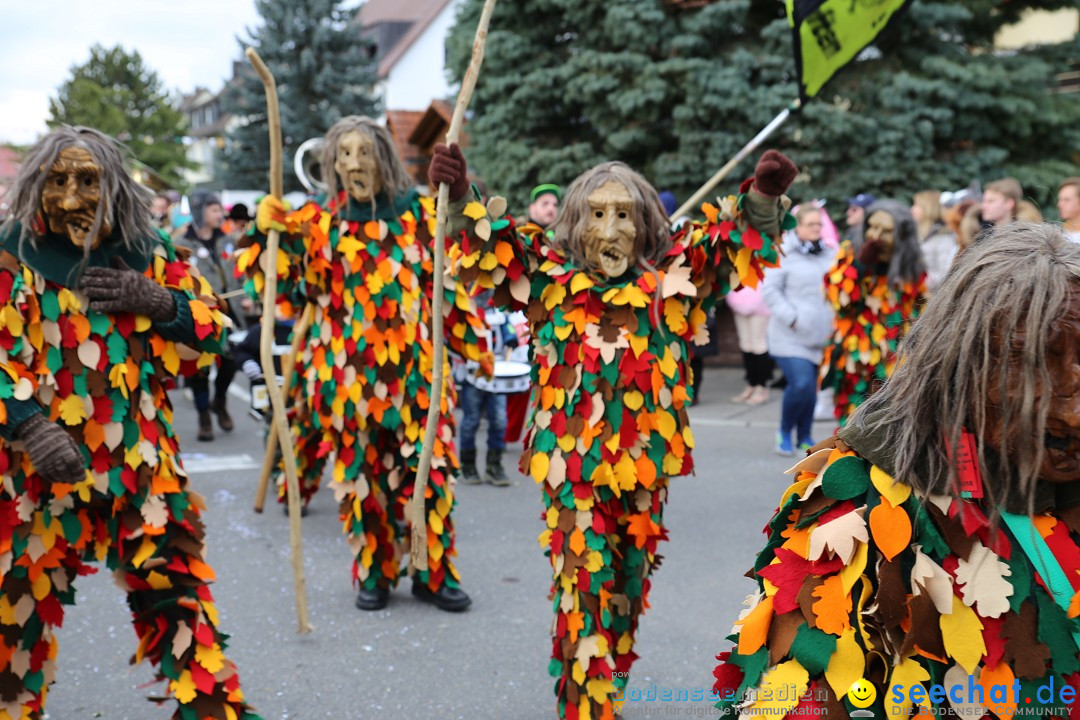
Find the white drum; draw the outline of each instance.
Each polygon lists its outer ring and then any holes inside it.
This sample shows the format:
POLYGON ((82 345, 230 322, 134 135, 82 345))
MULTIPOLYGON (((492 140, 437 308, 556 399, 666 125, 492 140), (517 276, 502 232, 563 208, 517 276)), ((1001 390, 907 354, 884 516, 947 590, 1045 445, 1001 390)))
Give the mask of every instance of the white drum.
POLYGON ((475 375, 467 377, 466 381, 481 390, 498 394, 512 394, 522 392, 527 392, 530 388, 530 366, 526 363, 511 361, 496 360, 494 376, 491 380, 475 375))

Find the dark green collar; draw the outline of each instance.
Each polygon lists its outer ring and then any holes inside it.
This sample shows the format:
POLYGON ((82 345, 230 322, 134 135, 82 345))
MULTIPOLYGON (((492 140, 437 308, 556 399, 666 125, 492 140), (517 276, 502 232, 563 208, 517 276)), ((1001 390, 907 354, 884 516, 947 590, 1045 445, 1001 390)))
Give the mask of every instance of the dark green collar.
MULTIPOLYGON (((19 239, 22 229, 20 223, 14 223, 10 231, 0 238, 0 249, 11 254, 50 281, 66 287, 74 287, 78 281, 77 272, 84 259, 83 252, 65 236, 49 233, 37 238, 36 246, 27 240, 20 249, 19 239)), ((130 268, 143 272, 148 266, 153 243, 148 240, 143 248, 130 249, 110 237, 90 253, 85 267, 113 267, 114 258, 120 257, 130 268)))
MULTIPOLYGON (((401 195, 395 196, 392 204, 386 192, 379 193, 374 200, 375 211, 373 216, 371 203, 359 203, 351 201, 345 191, 340 192, 334 205, 341 208, 337 213, 339 218, 352 222, 366 222, 373 219, 389 221, 397 218, 413 208, 419 197, 418 191, 414 188, 401 195)), ((316 202, 322 207, 328 207, 326 195, 322 194, 316 197, 316 202)))

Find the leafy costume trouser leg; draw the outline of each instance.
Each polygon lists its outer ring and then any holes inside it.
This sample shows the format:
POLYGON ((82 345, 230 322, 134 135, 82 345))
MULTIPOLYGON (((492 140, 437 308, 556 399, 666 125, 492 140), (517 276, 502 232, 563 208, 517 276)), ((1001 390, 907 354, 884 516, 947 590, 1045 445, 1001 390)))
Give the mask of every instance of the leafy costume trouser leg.
POLYGON ((651 573, 659 564, 660 556, 655 552, 658 541, 665 538, 662 516, 667 494, 667 478, 657 478, 650 489, 640 488, 615 497, 610 488, 566 481, 556 489, 544 483, 545 515, 550 532, 548 554, 554 571, 552 595, 555 617, 553 628, 553 653, 548 672, 557 679, 555 689, 559 717, 569 720, 611 720, 617 707, 613 696, 625 689, 631 665, 637 657, 632 650, 640 616, 646 607, 651 573))
MULTIPOLYGON (((333 427, 323 428, 318 418, 307 412, 301 412, 291 418, 290 426, 293 437, 302 504, 307 505, 318 489, 330 452, 338 448, 342 439, 333 427)), ((287 492, 284 471, 279 452, 277 483, 278 500, 281 504, 287 501, 287 492)))
MULTIPOLYGON (((0 582, 0 720, 29 720, 41 717, 48 684, 54 680, 57 643, 53 629, 62 626, 65 605, 75 604, 75 577, 96 571, 86 563, 105 558, 120 587, 126 590, 139 643, 132 664, 148 658, 155 667, 158 680, 168 680, 168 691, 181 703, 173 716, 176 720, 202 720, 209 717, 225 720, 259 720, 245 703, 235 666, 224 657, 225 637, 217 629, 218 615, 207 584, 215 575, 204 560, 203 526, 191 502, 193 495, 182 489, 150 498, 144 489, 136 498, 108 499, 98 495, 88 504, 74 504, 62 499, 53 502, 49 519, 45 511, 36 509, 31 520, 14 525, 14 533, 1 544, 0 567, 7 567, 0 582), (144 531, 143 522, 157 524, 153 534, 144 531)), ((4 502, 5 511, 14 511, 14 502, 4 502)))
MULTIPOLYGON (((364 458, 359 475, 342 501, 341 510, 346 532, 355 552, 354 579, 367 588, 396 586, 400 575, 402 556, 407 556, 410 533, 408 506, 412 496, 420 442, 407 441, 402 426, 394 430, 376 427, 357 436, 356 453, 364 458), (403 456, 403 448, 408 448, 408 456, 403 456)), ((457 588, 460 577, 450 558, 456 555, 451 513, 455 499, 444 466, 431 468, 425 496, 429 570, 417 572, 419 580, 435 591, 446 585, 457 588)), ((440 440, 435 447, 435 458, 445 458, 445 448, 440 440)), ((440 427, 439 437, 444 439, 451 425, 440 427)))

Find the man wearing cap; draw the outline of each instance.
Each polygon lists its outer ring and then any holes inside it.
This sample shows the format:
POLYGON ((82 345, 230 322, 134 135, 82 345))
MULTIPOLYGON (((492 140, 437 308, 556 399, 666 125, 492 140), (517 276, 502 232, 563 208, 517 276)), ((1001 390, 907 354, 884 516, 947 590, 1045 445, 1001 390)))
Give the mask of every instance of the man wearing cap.
MULTIPOLYGON (((232 272, 232 244, 222 229, 225 216, 220 197, 212 191, 201 189, 193 192, 189 200, 192 221, 177 230, 174 241, 178 248, 186 248, 190 253, 189 263, 198 269, 218 297, 228 291, 232 272)), ((211 411, 217 415, 219 425, 223 431, 232 432, 234 425, 226 407, 228 390, 237 369, 231 354, 227 351, 221 354, 215 382, 215 395, 211 404, 209 393, 209 369, 205 368, 188 379, 199 415, 198 441, 210 441, 214 439, 211 411)), ((224 300, 220 302, 222 307, 232 318, 238 317, 224 300)))
POLYGON ((876 201, 876 197, 868 193, 861 193, 848 199, 848 205, 846 213, 846 222, 847 226, 842 239, 849 241, 856 247, 861 246, 863 228, 866 215, 866 209, 876 201))
POLYGON ((548 183, 536 186, 530 193, 530 204, 528 208, 528 222, 537 225, 542 228, 546 229, 554 223, 558 215, 559 205, 561 198, 561 188, 555 184, 548 183))

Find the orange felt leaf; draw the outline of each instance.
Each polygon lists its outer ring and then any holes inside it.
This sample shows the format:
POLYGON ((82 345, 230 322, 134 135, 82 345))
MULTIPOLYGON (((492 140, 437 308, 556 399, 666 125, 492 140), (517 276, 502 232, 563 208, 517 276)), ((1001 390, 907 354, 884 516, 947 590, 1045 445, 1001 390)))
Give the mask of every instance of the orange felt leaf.
POLYGON ((751 655, 761 648, 766 641, 772 618, 774 614, 773 607, 773 597, 769 596, 757 604, 742 621, 738 644, 738 654, 743 655, 751 655))
POLYGON ((211 581, 215 579, 216 575, 210 566, 195 557, 188 560, 188 566, 191 574, 200 579, 207 581, 211 581))
POLYGON ((193 318, 198 325, 208 325, 213 323, 213 317, 211 312, 207 305, 199 300, 190 300, 189 305, 193 318))
POLYGON ((812 609, 816 616, 816 623, 818 628, 825 632, 839 636, 851 625, 849 615, 852 609, 852 598, 844 592, 842 578, 838 575, 832 575, 813 591, 813 596, 820 599, 813 604, 812 609))
POLYGON ((495 244, 494 253, 500 266, 506 267, 511 263, 514 257, 513 248, 508 242, 500 240, 495 244))
POLYGON ((635 462, 638 482, 644 487, 649 489, 656 480, 656 465, 643 452, 635 462))
POLYGON ((912 532, 912 527, 906 511, 901 507, 894 507, 887 503, 881 503, 871 511, 869 524, 874 540, 882 554, 890 561, 910 544, 912 532))
POLYGON ((91 417, 86 419, 83 427, 85 443, 91 452, 95 452, 105 441, 104 427, 91 417))
POLYGON ((584 613, 580 612, 572 612, 567 614, 567 630, 570 636, 571 642, 577 642, 579 631, 584 629, 584 613))
POLYGON ((574 554, 580 556, 584 553, 586 546, 584 534, 579 528, 575 528, 570 536, 569 543, 569 547, 574 554))
POLYGON ((1000 661, 992 668, 983 667, 978 680, 984 691, 984 700, 982 704, 999 718, 1011 718, 1016 716, 1017 705, 1013 698, 1012 686, 1016 678, 1008 663, 1000 661), (1000 688, 1007 688, 1006 692, 1002 693, 1000 688), (993 689, 996 685, 998 689, 997 693, 993 689), (995 694, 997 699, 992 699, 995 694))
POLYGON ((630 535, 634 536, 636 547, 640 549, 644 547, 649 538, 660 534, 660 529, 647 512, 630 515, 627 531, 630 535))

